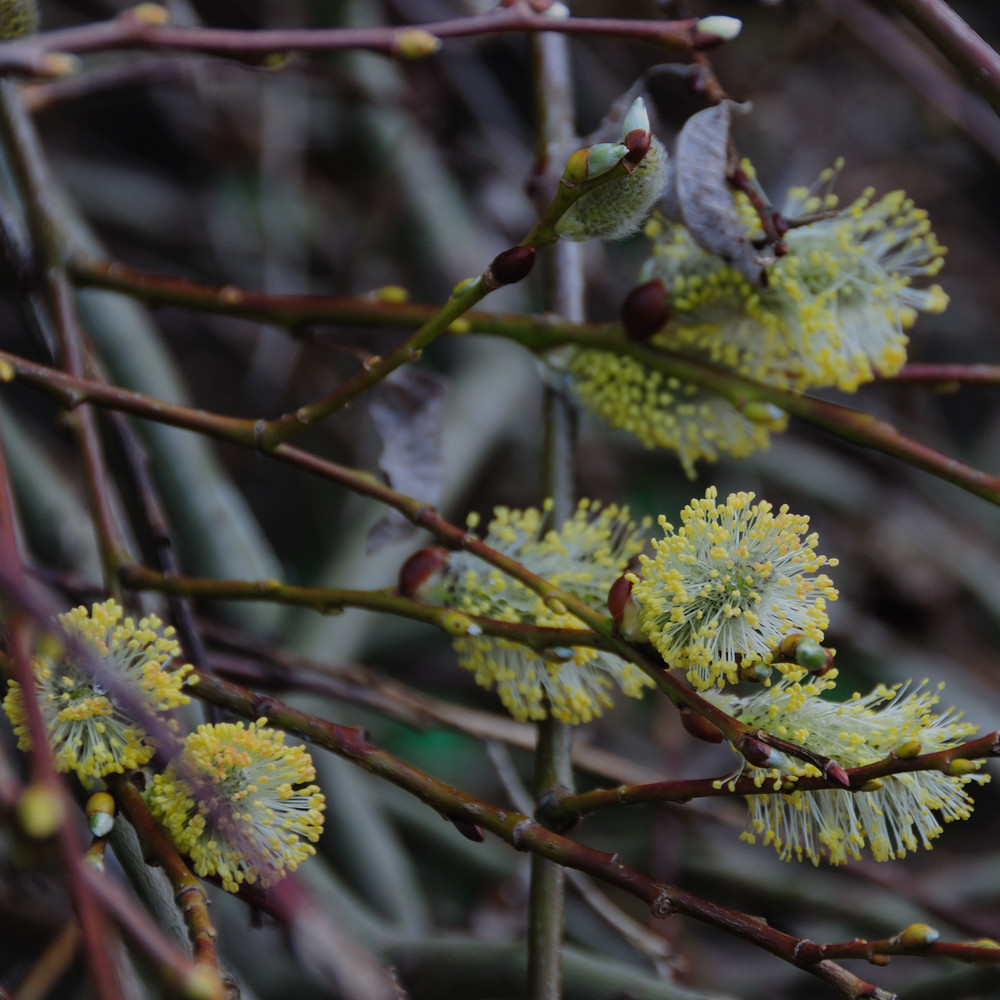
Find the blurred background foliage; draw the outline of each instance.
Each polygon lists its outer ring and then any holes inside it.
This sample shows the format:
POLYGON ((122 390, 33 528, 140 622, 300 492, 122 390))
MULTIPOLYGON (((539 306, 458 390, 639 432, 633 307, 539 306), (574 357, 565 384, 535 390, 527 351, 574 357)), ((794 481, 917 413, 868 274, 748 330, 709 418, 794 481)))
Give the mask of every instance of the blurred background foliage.
MULTIPOLYGON (((530 229, 533 120, 527 41, 513 35, 449 41, 435 58, 407 64, 364 53, 291 57, 266 67, 158 52, 92 55, 81 77, 26 87, 47 152, 73 203, 112 257, 137 268, 279 293, 359 294, 388 283, 405 286, 414 301, 434 303, 530 229)), ((1000 313, 1000 121, 889 4, 842 0, 663 4, 578 1, 577 15, 735 14, 745 31, 711 58, 722 85, 753 110, 735 120, 735 140, 775 202, 842 156, 847 162, 836 189, 843 199, 902 187, 929 215, 949 253, 941 281, 952 302, 944 315, 921 317, 912 334, 911 361, 1000 363, 995 317, 1000 313)), ((811 516, 823 553, 840 558, 830 633, 845 690, 908 679, 947 680, 945 698, 989 730, 1000 714, 996 653, 1000 636, 1000 517, 989 504, 898 462, 795 424, 766 453, 705 468, 689 483, 672 454, 644 451, 628 438, 584 417, 578 456, 579 493, 671 518, 707 485, 753 492, 811 516)), ((321 854, 299 876, 340 924, 422 996, 516 997, 504 976, 522 953, 528 860, 492 840, 474 846, 409 796, 316 751, 329 813, 321 854)), ((972 820, 948 829, 933 852, 882 866, 867 861, 838 871, 779 863, 769 849, 739 842, 743 806, 729 802, 619 809, 590 818, 574 835, 647 871, 818 941, 882 936, 922 919, 952 936, 1000 936, 996 794, 984 789, 972 820)), ((382 511, 322 481, 236 449, 198 442, 188 433, 142 427, 187 572, 353 587, 388 586, 418 538, 367 554, 366 532, 382 511)), ((303 657, 317 688, 289 699, 335 721, 368 726, 375 742, 438 777, 499 804, 530 774, 530 756, 440 724, 418 725, 364 704, 366 669, 460 706, 497 714, 498 702, 458 669, 447 637, 418 624, 355 611, 330 619, 292 608, 202 607, 214 656, 238 660, 303 657)), ((273 417, 320 395, 357 370, 357 350, 380 353, 400 340, 401 331, 316 327, 297 337, 264 325, 168 307, 150 311, 105 292, 80 294, 89 330, 112 380, 228 415, 273 417)), ((514 344, 473 336, 438 340, 421 363, 447 379, 442 513, 460 523, 468 512, 539 503, 542 377, 532 357, 514 344)), ((71 603, 98 596, 100 568, 71 442, 53 405, 15 385, 4 389, 0 424, 34 563, 71 603)), ((577 946, 622 963, 643 981, 622 988, 621 996, 721 995, 752 1000, 814 997, 821 986, 782 963, 680 917, 655 923, 660 942, 635 945, 572 889, 567 936, 577 946)), ((614 755, 602 775, 580 771, 580 784, 726 773, 728 753, 690 740, 663 698, 620 705, 577 738, 614 755)), ((995 390, 973 387, 942 394, 907 385, 873 384, 847 400, 952 456, 997 473, 1000 411, 995 390)), ((174 21, 246 28, 420 22, 482 9, 458 0, 170 1, 174 21)), ((0 984, 16 985, 65 917, 65 899, 30 859, 5 847, 0 889, 0 984)), ((291 963, 280 930, 250 926, 245 907, 225 897, 213 909, 223 952, 251 997, 327 997, 331 988, 307 961, 291 963)), ((571 41, 580 134, 596 129, 614 100, 664 55, 638 42, 575 37, 571 41)), ((648 250, 643 236, 584 247, 589 318, 613 319, 648 250)), ((913 1000, 996 996, 997 972, 899 958, 878 980, 913 1000)), ((349 465, 375 469, 379 443, 362 404, 307 432, 302 446, 349 465)), ((703 102, 669 69, 649 78, 656 133, 667 141, 703 102)), ((0 342, 5 350, 49 360, 15 295, 0 301, 0 342)), ((124 4, 41 0, 45 30, 108 18, 124 4)), ((531 280, 490 297, 490 311, 540 311, 542 288, 531 280)), ((953 4, 988 41, 1000 42, 1000 7, 970 2, 953 4)), ((613 899, 642 925, 650 921, 635 900, 613 899)), ((73 965, 57 995, 81 995, 73 965)))

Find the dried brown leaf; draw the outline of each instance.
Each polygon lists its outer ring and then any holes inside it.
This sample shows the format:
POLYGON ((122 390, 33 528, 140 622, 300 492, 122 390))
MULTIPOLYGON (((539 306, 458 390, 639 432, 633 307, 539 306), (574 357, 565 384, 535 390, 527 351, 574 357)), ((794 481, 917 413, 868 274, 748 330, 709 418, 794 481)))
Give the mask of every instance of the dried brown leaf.
MULTIPOLYGON (((396 490, 431 504, 437 503, 441 492, 443 476, 443 459, 441 451, 441 437, 445 388, 446 383, 443 378, 427 371, 408 366, 398 370, 369 392, 369 412, 383 445, 378 463, 391 486, 396 490)), ((397 510, 390 510, 370 529, 367 546, 369 553, 406 538, 417 530, 397 510)))

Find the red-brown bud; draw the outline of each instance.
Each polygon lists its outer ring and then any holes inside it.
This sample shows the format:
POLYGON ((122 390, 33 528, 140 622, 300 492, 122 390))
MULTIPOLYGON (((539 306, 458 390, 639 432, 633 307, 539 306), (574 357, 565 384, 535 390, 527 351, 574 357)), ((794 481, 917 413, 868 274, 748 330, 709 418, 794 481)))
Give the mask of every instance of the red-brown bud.
POLYGON ((617 578, 608 591, 607 604, 611 616, 616 623, 616 633, 627 640, 632 641, 642 641, 643 635, 639 619, 639 604, 632 594, 633 584, 627 573, 617 578))
POLYGON ((651 132, 647 129, 634 129, 622 138, 622 141, 629 151, 624 158, 627 165, 634 167, 640 163, 648 151, 652 142, 651 132))
POLYGON ((776 751, 761 740, 754 737, 746 737, 740 744, 739 749, 744 758, 751 764, 758 767, 767 767, 772 765, 776 751))
POLYGON ((537 252, 533 246, 519 245, 508 249, 497 255, 485 271, 484 280, 489 287, 495 288, 519 282, 529 274, 534 264, 537 252))
POLYGON ((462 836, 475 843, 481 843, 485 841, 485 833, 481 827, 467 820, 461 818, 449 817, 450 821, 462 836))
POLYGON ((630 339, 639 341, 648 339, 665 325, 671 316, 664 284, 661 279, 654 279, 632 288, 623 300, 620 315, 625 334, 630 339))
POLYGON ((724 736, 718 728, 706 718, 686 706, 680 708, 680 720, 682 725, 689 734, 700 740, 711 743, 720 743, 724 740, 724 736))
POLYGON ((423 548, 414 553, 405 561, 400 569, 397 588, 401 596, 422 600, 432 600, 437 596, 436 591, 441 587, 448 560, 448 550, 439 546, 423 548))
POLYGON ((837 784, 846 789, 850 789, 851 785, 850 778, 845 769, 838 762, 830 760, 823 768, 823 774, 826 779, 831 782, 837 784))

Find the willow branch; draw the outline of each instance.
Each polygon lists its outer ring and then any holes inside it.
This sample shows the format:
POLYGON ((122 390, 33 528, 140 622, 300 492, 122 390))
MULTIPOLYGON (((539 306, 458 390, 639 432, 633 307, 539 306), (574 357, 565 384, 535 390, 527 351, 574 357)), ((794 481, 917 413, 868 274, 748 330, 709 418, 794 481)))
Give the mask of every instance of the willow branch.
MULTIPOLYGON (((658 782, 594 790, 562 798, 549 810, 555 819, 566 823, 595 811, 624 805, 657 802, 683 803, 698 798, 746 795, 790 794, 796 791, 814 791, 830 789, 832 784, 823 775, 769 779, 759 785, 752 773, 744 773, 735 778, 729 777, 658 782)), ((884 759, 865 765, 845 769, 849 782, 849 791, 865 795, 864 786, 873 779, 920 771, 938 771, 946 773, 954 760, 979 760, 1000 756, 1000 732, 992 732, 951 748, 904 759, 891 754, 884 759)))
POLYGON ((106 779, 120 808, 136 830, 147 858, 155 858, 169 880, 174 891, 174 898, 186 924, 193 949, 195 963, 203 970, 216 996, 221 997, 226 993, 220 976, 215 944, 217 935, 208 913, 209 901, 199 880, 192 873, 149 812, 138 789, 128 778, 121 775, 108 775, 106 779))
MULTIPOLYGON (((512 558, 488 546, 474 534, 445 520, 428 504, 388 488, 369 473, 346 467, 285 444, 279 444, 266 454, 394 508, 415 525, 428 531, 449 548, 466 550, 520 582, 547 601, 559 603, 605 641, 608 650, 640 667, 676 705, 689 707, 712 722, 738 750, 750 735, 770 743, 772 738, 738 721, 696 693, 658 662, 615 635, 612 620, 584 602, 530 571, 512 558)), ((15 377, 58 398, 64 406, 71 407, 86 401, 95 402, 250 447, 257 445, 253 421, 224 417, 193 408, 152 400, 142 394, 82 379, 0 352, 0 381, 15 377)), ((795 753, 794 744, 781 744, 786 751, 795 753)))
POLYGON ((512 33, 556 32, 644 42, 671 51, 688 51, 719 44, 718 36, 698 33, 696 18, 676 21, 570 17, 556 18, 534 13, 526 3, 476 15, 410 26, 392 27, 255 30, 173 27, 164 25, 164 16, 145 5, 106 22, 50 32, 0 44, 0 72, 43 76, 71 68, 52 60, 52 55, 79 54, 113 49, 148 48, 189 52, 260 62, 270 56, 298 52, 372 51, 389 56, 418 57, 432 55, 442 40, 512 33), (418 43, 414 31, 422 32, 418 43))
POLYGON ((619 856, 598 851, 546 829, 527 815, 499 808, 433 778, 371 744, 362 730, 343 726, 307 714, 266 695, 255 693, 209 675, 199 675, 199 681, 192 689, 192 694, 250 720, 265 716, 270 723, 357 764, 366 771, 409 792, 446 818, 484 828, 520 851, 532 852, 560 865, 585 872, 640 899, 648 905, 654 918, 679 914, 704 922, 801 967, 830 985, 846 997, 892 996, 827 960, 802 963, 796 957, 802 940, 779 931, 757 918, 710 901, 677 886, 664 883, 622 862, 619 856))
MULTIPOLYGON (((555 318, 515 316, 472 311, 461 318, 462 332, 473 331, 509 339, 537 352, 567 345, 632 357, 647 368, 715 392, 742 412, 751 401, 769 402, 795 418, 854 443, 889 455, 1000 506, 1000 478, 961 462, 904 435, 889 422, 842 405, 766 385, 684 355, 626 342, 618 324, 581 324, 555 318)), ((73 271, 81 281, 126 292, 146 299, 234 315, 253 316, 288 326, 324 322, 372 326, 408 326, 425 321, 431 307, 342 298, 268 296, 141 274, 112 263, 76 260, 73 271)), ((945 386, 957 382, 1000 384, 998 365, 962 365, 907 365, 899 375, 900 381, 945 386)))

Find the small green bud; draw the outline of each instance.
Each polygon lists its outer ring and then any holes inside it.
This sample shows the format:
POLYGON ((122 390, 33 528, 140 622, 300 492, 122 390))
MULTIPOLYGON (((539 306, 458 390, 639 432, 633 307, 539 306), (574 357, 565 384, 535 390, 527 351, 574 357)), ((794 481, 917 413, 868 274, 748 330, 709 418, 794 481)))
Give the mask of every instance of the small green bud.
POLYGON ((956 777, 970 774, 979 770, 979 762, 965 759, 955 759, 948 765, 947 774, 956 777))
POLYGON ((915 923, 904 929, 895 939, 905 948, 919 948, 928 946, 938 940, 940 933, 929 925, 921 923, 915 923))
POLYGON ((576 151, 569 157, 563 171, 562 180, 569 185, 573 186, 587 179, 589 163, 589 149, 585 148, 576 151))
POLYGON ((439 618, 440 627, 449 635, 456 638, 461 638, 481 634, 482 630, 469 616, 457 611, 449 611, 439 618))
POLYGON ((894 754, 899 759, 910 759, 919 755, 922 750, 922 745, 917 741, 911 740, 903 743, 895 749, 894 754))
POLYGON ((7 40, 35 33, 39 26, 39 17, 37 5, 35 0, 0 0, 0 39, 7 40))
POLYGON ((746 681, 754 683, 764 683, 770 680, 773 671, 770 665, 758 661, 740 664, 739 675, 740 679, 746 681))
POLYGON ((591 179, 606 173, 618 164, 628 152, 628 147, 622 143, 600 143, 586 149, 587 157, 587 179, 591 179))
POLYGON ((713 15, 702 18, 697 22, 696 29, 699 34, 706 35, 712 35, 723 41, 733 41, 741 32, 743 24, 739 18, 721 15, 713 15))
POLYGON ((425 29, 414 27, 405 27, 398 31, 394 40, 394 53, 403 59, 421 59, 435 54, 442 46, 442 40, 425 29))
POLYGON ((881 790, 884 786, 884 781, 880 778, 872 778, 858 788, 858 792, 871 792, 881 790))
POLYGON ((777 430, 783 428, 787 417, 786 412, 773 404, 759 400, 752 400, 747 402, 740 408, 740 412, 750 421, 777 430))

